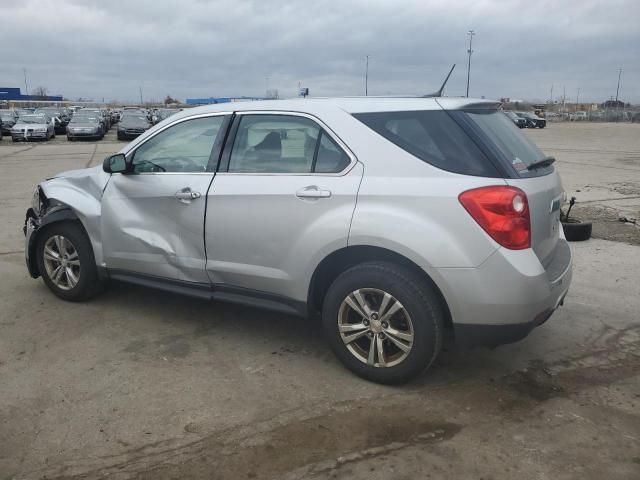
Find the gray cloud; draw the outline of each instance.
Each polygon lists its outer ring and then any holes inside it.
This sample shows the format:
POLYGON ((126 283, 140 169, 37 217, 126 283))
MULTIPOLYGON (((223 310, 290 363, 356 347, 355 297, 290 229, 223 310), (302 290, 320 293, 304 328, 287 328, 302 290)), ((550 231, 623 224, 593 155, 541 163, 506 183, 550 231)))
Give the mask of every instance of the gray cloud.
POLYGON ((464 95, 466 80, 466 31, 472 27, 475 31, 470 93, 475 96, 547 99, 553 82, 555 98, 566 85, 567 97, 574 98, 579 87, 582 99, 601 101, 615 94, 618 67, 624 68, 620 98, 640 104, 640 30, 636 21, 640 16, 640 2, 633 0, 506 1, 502 0, 447 1, 425 0, 397 1, 198 0, 24 0, 0 4, 2 55, 1 86, 23 86, 22 67, 28 70, 30 86, 43 85, 70 98, 136 100, 141 85, 146 99, 161 99, 167 94, 180 98, 199 96, 264 95, 267 75, 270 88, 277 88, 283 96, 295 96, 299 81, 316 96, 363 94, 364 56, 371 55, 369 94, 418 94, 436 90, 452 62, 458 64, 447 90, 448 95, 464 95))

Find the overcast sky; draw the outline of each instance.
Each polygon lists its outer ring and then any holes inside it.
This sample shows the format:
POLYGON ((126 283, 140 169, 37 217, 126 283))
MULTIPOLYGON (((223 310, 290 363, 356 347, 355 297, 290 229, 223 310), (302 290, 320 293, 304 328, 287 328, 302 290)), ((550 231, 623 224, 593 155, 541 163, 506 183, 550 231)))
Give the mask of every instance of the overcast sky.
POLYGON ((138 100, 141 85, 145 100, 161 100, 167 93, 182 100, 189 97, 264 95, 267 86, 278 89, 281 97, 296 96, 298 83, 309 88, 312 96, 364 95, 365 56, 370 54, 369 95, 420 94, 436 90, 453 62, 457 65, 445 93, 449 95, 465 95, 467 68, 467 30, 474 29, 470 96, 548 99, 552 83, 554 99, 561 96, 565 85, 567 98, 575 99, 579 87, 581 99, 601 101, 615 94, 619 66, 623 68, 620 99, 640 104, 640 0, 407 0, 343 0, 335 1, 307 0, 0 0, 0 87, 20 86, 24 91, 23 67, 27 70, 29 87, 46 86, 50 94, 61 94, 66 97, 129 101, 138 100))

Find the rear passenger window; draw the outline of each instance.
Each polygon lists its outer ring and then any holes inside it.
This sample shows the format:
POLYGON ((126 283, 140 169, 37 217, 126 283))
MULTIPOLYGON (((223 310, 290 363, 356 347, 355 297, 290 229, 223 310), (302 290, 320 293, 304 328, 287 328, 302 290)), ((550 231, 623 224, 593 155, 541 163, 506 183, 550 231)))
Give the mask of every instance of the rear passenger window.
POLYGON ((406 112, 382 112, 354 114, 356 118, 385 138, 404 150, 425 162, 444 170, 467 175, 494 177, 500 176, 496 168, 460 126, 444 111, 410 111, 406 112))
POLYGON ((288 115, 242 115, 240 120, 230 156, 228 171, 238 173, 332 173, 341 171, 350 163, 349 156, 313 121, 304 117, 288 115))
POLYGON ((320 141, 317 154, 314 172, 321 173, 335 173, 344 170, 350 162, 349 158, 346 154, 326 133, 322 132, 320 137, 320 141))

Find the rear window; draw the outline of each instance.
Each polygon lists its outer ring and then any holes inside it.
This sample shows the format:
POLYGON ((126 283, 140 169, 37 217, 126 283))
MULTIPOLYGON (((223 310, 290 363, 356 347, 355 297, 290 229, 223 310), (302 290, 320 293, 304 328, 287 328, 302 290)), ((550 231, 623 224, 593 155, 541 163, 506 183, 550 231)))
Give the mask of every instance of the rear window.
MULTIPOLYGON (((502 177, 493 164, 476 144, 446 111, 432 111, 382 112, 354 114, 354 117, 394 144, 423 161, 441 169, 460 174, 487 177, 502 177)), ((499 114, 507 121, 506 116, 499 114)))
MULTIPOLYGON (((491 110, 453 111, 452 116, 463 116, 470 121, 475 130, 479 131, 483 140, 489 143, 492 149, 497 149, 499 155, 521 175, 529 175, 528 166, 544 158, 544 153, 532 142, 506 117, 499 111, 491 110)), ((540 170, 547 170, 552 167, 548 167, 540 170)))

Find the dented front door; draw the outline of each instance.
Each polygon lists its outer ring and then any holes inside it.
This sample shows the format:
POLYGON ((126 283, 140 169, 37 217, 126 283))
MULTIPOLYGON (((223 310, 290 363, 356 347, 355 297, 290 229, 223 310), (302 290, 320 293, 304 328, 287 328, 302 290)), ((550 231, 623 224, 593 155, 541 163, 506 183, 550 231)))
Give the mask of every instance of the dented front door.
POLYGON ((189 175, 160 173, 156 174, 125 175, 114 174, 105 191, 102 210, 102 233, 106 266, 111 270, 119 270, 184 281, 209 283, 204 269, 205 259, 203 234, 206 194, 214 173, 189 175))
POLYGON ((207 193, 214 176, 222 140, 228 120, 223 116, 210 114, 181 120, 157 133, 127 154, 133 166, 133 172, 126 174, 114 173, 107 184, 102 201, 102 232, 105 266, 109 269, 190 282, 209 283, 205 267, 204 222, 207 193))

